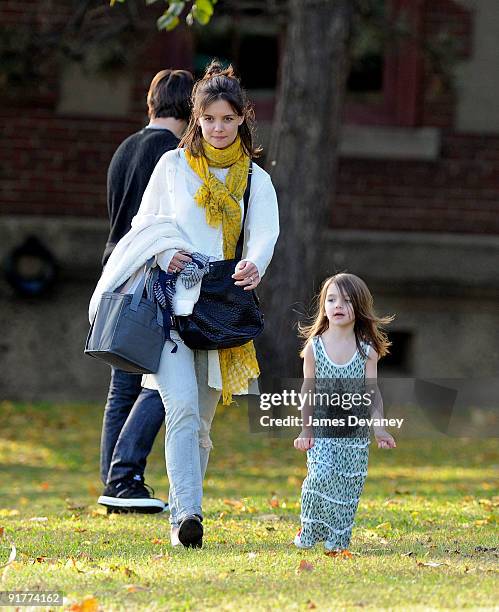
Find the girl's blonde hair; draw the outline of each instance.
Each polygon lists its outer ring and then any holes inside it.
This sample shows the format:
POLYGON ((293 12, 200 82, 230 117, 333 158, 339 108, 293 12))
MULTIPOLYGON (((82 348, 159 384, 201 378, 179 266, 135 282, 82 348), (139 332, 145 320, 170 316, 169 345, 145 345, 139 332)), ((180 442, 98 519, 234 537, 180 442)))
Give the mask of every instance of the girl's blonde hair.
POLYGON ((306 347, 312 338, 325 332, 330 325, 325 310, 325 302, 329 286, 334 283, 342 294, 350 299, 355 318, 354 329, 357 347, 360 353, 366 358, 365 352, 362 348, 361 341, 370 343, 376 351, 380 358, 388 354, 391 343, 383 330, 383 326, 389 324, 395 316, 379 317, 374 310, 373 297, 366 284, 362 279, 355 275, 343 272, 329 277, 323 282, 320 292, 314 299, 314 311, 310 324, 298 324, 299 334, 305 340, 300 355, 303 359, 306 347))

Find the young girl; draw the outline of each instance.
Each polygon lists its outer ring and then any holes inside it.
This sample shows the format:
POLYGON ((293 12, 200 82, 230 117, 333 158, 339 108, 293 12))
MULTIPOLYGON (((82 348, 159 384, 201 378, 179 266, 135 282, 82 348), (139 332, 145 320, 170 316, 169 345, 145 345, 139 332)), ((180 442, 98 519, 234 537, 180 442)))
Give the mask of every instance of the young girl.
MULTIPOLYGON (((343 391, 350 386, 363 387, 366 379, 376 382, 378 359, 387 354, 390 342, 380 327, 392 321, 393 317, 378 317, 374 312, 372 295, 363 280, 353 274, 341 273, 326 279, 320 292, 313 322, 307 326, 300 326, 300 334, 306 339, 301 355, 304 359, 304 381, 301 392, 317 399, 320 393, 331 393, 331 389, 339 388, 343 391)), ((356 511, 367 473, 369 433, 366 427, 335 427, 326 429, 314 426, 322 411, 311 402, 302 409, 303 426, 301 434, 294 442, 295 449, 307 452, 308 473, 303 483, 301 501, 301 528, 293 541, 298 548, 310 548, 318 542, 324 542, 326 550, 345 550, 349 545, 356 511)), ((379 448, 395 448, 395 439, 383 428, 375 427, 374 432, 379 448)), ((340 408, 327 412, 330 417, 342 417, 347 422, 350 411, 340 408)), ((381 416, 381 397, 377 394, 369 415, 381 416)))

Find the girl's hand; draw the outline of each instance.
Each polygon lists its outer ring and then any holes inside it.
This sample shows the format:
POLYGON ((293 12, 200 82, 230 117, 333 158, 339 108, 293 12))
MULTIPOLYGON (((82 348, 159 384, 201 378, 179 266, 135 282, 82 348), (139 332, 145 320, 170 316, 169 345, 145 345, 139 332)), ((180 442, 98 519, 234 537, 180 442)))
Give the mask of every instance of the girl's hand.
POLYGON ((178 251, 172 258, 168 267, 168 273, 178 273, 182 271, 187 264, 193 260, 188 253, 182 251, 178 251))
POLYGON ((382 429, 375 430, 374 433, 379 448, 387 449, 396 448, 396 443, 394 438, 386 430, 382 429))
POLYGON ((245 290, 251 290, 256 288, 261 281, 258 270, 255 264, 247 260, 242 260, 236 265, 235 272, 232 276, 235 280, 235 285, 243 286, 245 290))
POLYGON ((300 436, 294 440, 294 448, 301 451, 306 451, 310 449, 314 446, 314 441, 313 432, 306 430, 302 430, 300 436))

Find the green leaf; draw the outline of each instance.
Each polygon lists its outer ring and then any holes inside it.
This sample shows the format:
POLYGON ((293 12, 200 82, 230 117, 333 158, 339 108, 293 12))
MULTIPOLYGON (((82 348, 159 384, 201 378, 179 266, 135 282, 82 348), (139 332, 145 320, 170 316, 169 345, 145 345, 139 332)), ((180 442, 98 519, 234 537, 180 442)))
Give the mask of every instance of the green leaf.
POLYGON ((164 14, 157 20, 157 25, 158 29, 163 30, 169 31, 174 29, 178 25, 180 21, 177 16, 164 14))
MULTIPOLYGON (((158 1, 156 0, 146 0, 146 5, 151 5, 158 1)), ((119 0, 122 1, 124 0, 119 0)))
POLYGON ((210 18, 213 14, 214 9, 213 8, 213 2, 210 0, 197 0, 194 2, 194 6, 196 9, 208 14, 209 14, 210 18))
POLYGON ((117 2, 123 3, 126 1, 124 0, 110 0, 110 6, 113 7, 116 3, 117 2))
POLYGON ((176 1, 171 2, 168 10, 166 14, 169 14, 175 16, 180 16, 185 6, 185 2, 184 1, 180 1, 174 0, 176 1))
POLYGON ((193 6, 192 10, 192 14, 195 20, 202 25, 208 24, 213 13, 213 8, 210 3, 209 6, 210 10, 205 10, 198 5, 202 4, 198 1, 195 6, 193 6))

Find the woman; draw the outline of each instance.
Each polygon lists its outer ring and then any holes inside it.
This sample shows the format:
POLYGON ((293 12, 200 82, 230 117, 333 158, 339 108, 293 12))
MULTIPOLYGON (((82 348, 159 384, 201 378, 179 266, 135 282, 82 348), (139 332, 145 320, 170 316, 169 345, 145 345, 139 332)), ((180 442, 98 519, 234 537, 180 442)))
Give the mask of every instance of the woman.
MULTIPOLYGON (((157 164, 129 233, 116 248, 108 264, 116 266, 113 282, 107 284, 116 287, 154 253, 159 267, 170 273, 180 273, 191 260, 191 253, 199 253, 213 260, 233 259, 242 224, 243 198, 247 185, 251 158, 259 152, 253 145, 252 126, 253 113, 231 67, 224 70, 217 62, 213 62, 192 90, 193 114, 179 149, 166 153, 157 164), (147 243, 147 248, 136 248, 141 241, 147 243), (133 262, 127 267, 119 258, 133 262)), ((215 351, 190 350, 181 340, 176 330, 172 328, 171 337, 179 346, 174 353, 170 342, 165 343, 158 372, 144 377, 143 387, 158 389, 165 406, 166 437, 165 442, 166 463, 170 486, 169 500, 172 544, 196 547, 202 546, 202 485, 212 445, 209 434, 216 407, 222 394, 224 403, 231 403, 232 394, 248 394, 248 381, 257 378, 260 373, 252 341, 238 348, 215 351)), ((270 176, 253 161, 248 210, 244 227, 243 259, 234 267, 234 283, 250 291, 258 286, 271 259, 279 231, 277 200, 270 176)), ((189 315, 199 295, 200 283, 190 289, 176 292, 173 301, 175 315, 189 315)))

